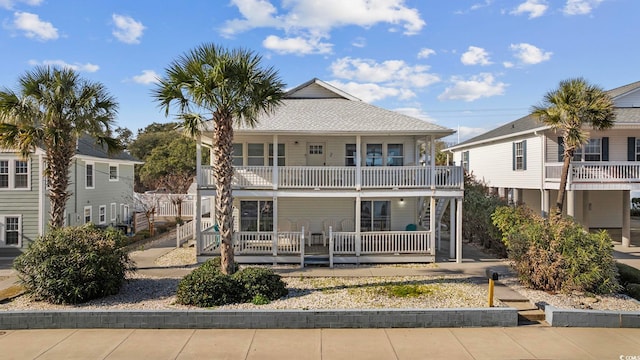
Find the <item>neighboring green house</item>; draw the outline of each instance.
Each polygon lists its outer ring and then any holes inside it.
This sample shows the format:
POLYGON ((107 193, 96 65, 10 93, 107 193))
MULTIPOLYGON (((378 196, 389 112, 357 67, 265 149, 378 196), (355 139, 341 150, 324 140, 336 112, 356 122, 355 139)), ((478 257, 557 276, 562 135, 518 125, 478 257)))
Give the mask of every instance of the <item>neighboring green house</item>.
MULTIPOLYGON (((76 154, 72 160, 70 171, 70 190, 72 194, 66 206, 65 224, 69 226, 92 222, 98 225, 113 225, 129 223, 133 203, 134 165, 142 163, 125 152, 110 155, 90 137, 83 137, 77 143, 76 154)), ((36 149, 27 159, 23 159, 17 152, 4 150, 0 151, 0 247, 26 248, 29 243, 45 232, 48 225, 50 207, 46 189, 46 179, 41 175, 44 168, 45 154, 42 149, 36 149)))

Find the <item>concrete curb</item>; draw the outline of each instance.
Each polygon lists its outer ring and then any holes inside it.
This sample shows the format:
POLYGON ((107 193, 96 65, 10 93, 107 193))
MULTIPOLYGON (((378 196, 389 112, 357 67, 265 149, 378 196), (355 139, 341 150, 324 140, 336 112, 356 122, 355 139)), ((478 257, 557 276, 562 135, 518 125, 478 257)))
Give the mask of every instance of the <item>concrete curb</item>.
POLYGON ((545 306, 545 319, 552 327, 587 327, 610 328, 640 328, 640 312, 616 311, 583 310, 573 309, 560 309, 549 305, 545 306))
POLYGON ((97 310, 93 311, 14 311, 0 312, 0 329, 10 330, 23 329, 133 328, 146 329, 200 329, 215 328, 238 329, 298 328, 302 329, 325 328, 415 328, 438 327, 517 327, 518 319, 517 309, 511 308, 458 308, 456 309, 417 309, 413 310, 397 309, 365 310, 286 310, 240 311, 233 310, 217 311, 213 310, 163 311, 142 311, 138 310, 124 311, 97 310))

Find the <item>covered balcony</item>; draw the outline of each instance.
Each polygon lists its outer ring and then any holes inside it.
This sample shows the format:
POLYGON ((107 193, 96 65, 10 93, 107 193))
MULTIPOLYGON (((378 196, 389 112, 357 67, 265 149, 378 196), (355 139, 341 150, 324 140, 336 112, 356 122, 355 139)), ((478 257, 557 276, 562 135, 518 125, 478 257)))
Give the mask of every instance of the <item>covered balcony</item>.
MULTIPOLYGON (((415 189, 419 188, 452 189, 462 189, 464 181, 462 167, 456 166, 397 166, 371 167, 309 166, 239 166, 235 168, 233 186, 238 189, 309 189, 313 190, 332 189, 356 190, 363 189, 415 189)), ((201 166, 198 182, 200 189, 214 189, 214 172, 212 166, 201 166)))
MULTIPOLYGON (((568 189, 575 190, 588 190, 593 189, 608 190, 635 190, 640 189, 640 163, 636 162, 613 162, 571 162, 567 180, 568 189)), ((557 188, 560 181, 563 163, 545 163, 545 183, 547 188, 557 188)))

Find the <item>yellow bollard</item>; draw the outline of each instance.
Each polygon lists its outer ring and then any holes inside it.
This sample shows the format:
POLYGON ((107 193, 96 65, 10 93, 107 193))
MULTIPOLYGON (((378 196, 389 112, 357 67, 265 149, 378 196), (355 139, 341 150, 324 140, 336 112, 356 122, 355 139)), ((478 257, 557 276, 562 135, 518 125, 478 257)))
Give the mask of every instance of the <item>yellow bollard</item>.
POLYGON ((489 278, 489 284, 488 301, 488 305, 489 307, 493 307, 494 289, 494 280, 491 278, 489 278))

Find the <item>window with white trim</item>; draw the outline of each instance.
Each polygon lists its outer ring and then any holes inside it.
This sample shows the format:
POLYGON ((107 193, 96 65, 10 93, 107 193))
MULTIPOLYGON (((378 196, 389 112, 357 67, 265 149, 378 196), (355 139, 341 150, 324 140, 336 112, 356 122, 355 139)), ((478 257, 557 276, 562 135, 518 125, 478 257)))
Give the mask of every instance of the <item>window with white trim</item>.
POLYGON ((525 162, 524 141, 519 141, 521 142, 515 142, 514 145, 514 170, 523 170, 525 169, 524 162, 525 162))
POLYGON ((391 214, 390 201, 371 201, 367 200, 361 202, 361 231, 386 231, 390 230, 391 218, 391 214))
POLYGON ((574 153, 573 161, 602 161, 602 138, 595 138, 593 139, 589 139, 587 143, 582 146, 582 147, 575 150, 574 153))
POLYGON ((0 217, 2 232, 0 235, 0 243, 5 246, 19 246, 21 242, 21 215, 5 215, 0 217))
POLYGON ((461 164, 463 168, 465 171, 469 171, 469 151, 463 151, 462 154, 461 164))
POLYGON ((241 225, 241 231, 262 232, 266 232, 273 231, 273 201, 267 200, 260 200, 256 201, 240 201, 240 211, 241 215, 240 219, 241 225))
POLYGON ((356 166, 356 155, 357 153, 356 148, 356 144, 346 144, 345 147, 345 166, 356 166))
POLYGON ((241 143, 234 143, 233 146, 232 162, 233 166, 243 166, 243 144, 241 143))
POLYGON ((117 220, 117 204, 115 203, 111 203, 110 206, 110 220, 113 222, 117 220))
POLYGON ((100 205, 99 208, 99 224, 105 224, 106 222, 106 205, 100 205))
POLYGON ((248 152, 247 161, 249 166, 264 166, 264 144, 248 144, 248 152))
POLYGON ((116 165, 109 165, 109 181, 118 181, 119 177, 119 167, 116 163, 116 165))
POLYGON ((382 149, 383 145, 381 144, 366 144, 366 166, 383 166, 383 153, 382 149))
POLYGON ((85 166, 85 187, 88 189, 93 189, 95 185, 94 183, 95 177, 95 173, 94 164, 92 163, 86 163, 85 166))
POLYGON ((386 162, 387 166, 404 166, 403 144, 387 144, 387 157, 386 162))
MULTIPOLYGON (((277 155, 278 161, 278 166, 285 166, 285 144, 279 144, 277 145, 278 157, 277 155)), ((273 166, 273 144, 269 143, 269 157, 268 161, 269 166, 273 166)))
POLYGON ((11 160, 5 159, 0 161, 0 189, 30 189, 30 174, 29 161, 25 160, 11 160))
POLYGON ((83 216, 84 214, 84 224, 92 222, 92 206, 85 206, 83 216))

